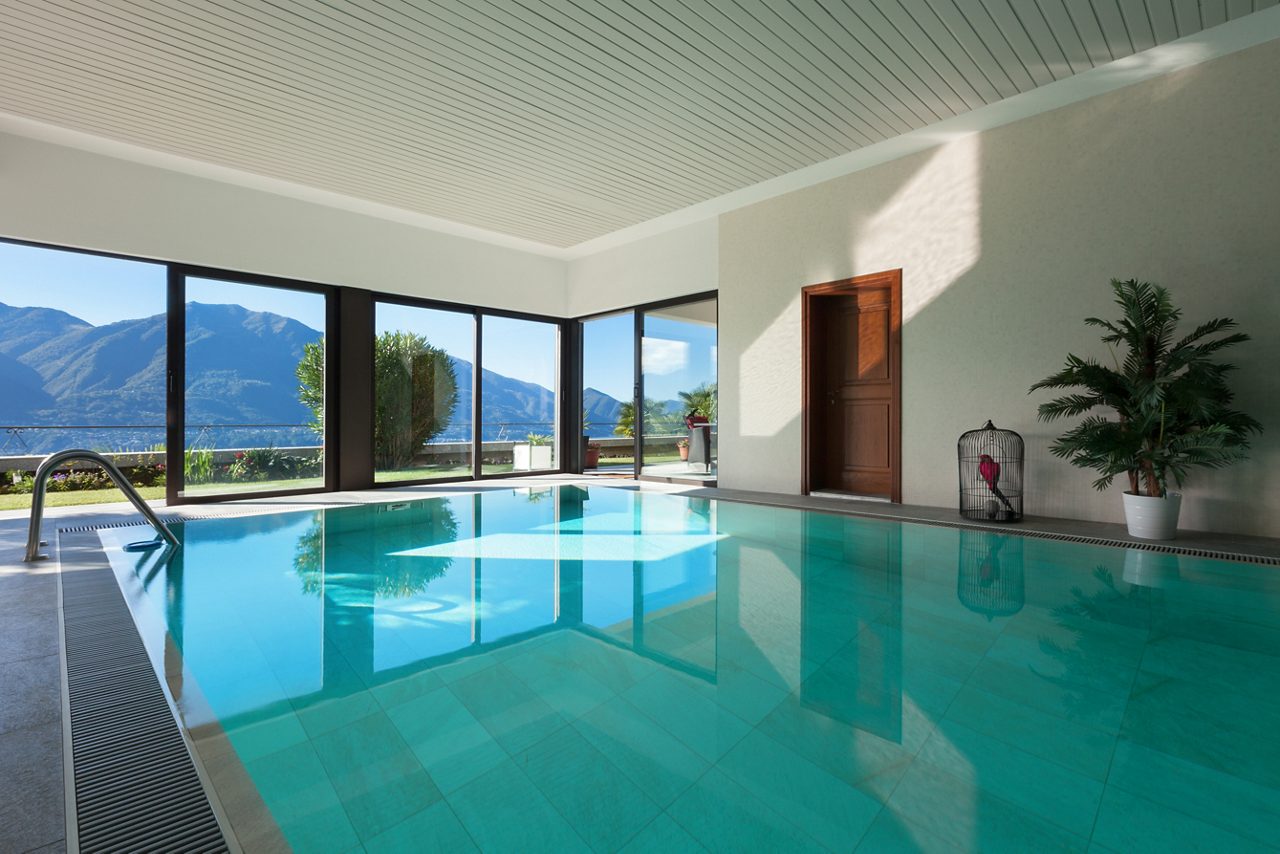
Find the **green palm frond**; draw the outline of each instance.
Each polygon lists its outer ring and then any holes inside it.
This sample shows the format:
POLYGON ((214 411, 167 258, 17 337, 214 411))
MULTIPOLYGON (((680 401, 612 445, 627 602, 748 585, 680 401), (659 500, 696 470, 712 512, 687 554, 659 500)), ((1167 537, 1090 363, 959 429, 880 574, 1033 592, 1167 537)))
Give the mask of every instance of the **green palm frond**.
POLYGON ((1165 287, 1132 279, 1110 282, 1122 316, 1116 321, 1089 316, 1084 322, 1107 332, 1100 340, 1123 353, 1116 368, 1107 367, 1092 359, 1069 354, 1063 369, 1032 385, 1030 390, 1062 390, 1073 391, 1038 406, 1039 420, 1087 416, 1050 445, 1052 454, 1100 474, 1093 484, 1098 490, 1108 488, 1118 475, 1127 475, 1131 487, 1152 495, 1162 495, 1171 476, 1180 485, 1192 467, 1221 468, 1246 458, 1251 434, 1262 432, 1258 421, 1229 407, 1234 395, 1225 381, 1235 365, 1210 361, 1221 350, 1249 340, 1247 335, 1235 331, 1236 321, 1223 317, 1203 323, 1181 338, 1175 338, 1181 315, 1165 287), (1096 414, 1094 409, 1110 409, 1110 415, 1096 414))

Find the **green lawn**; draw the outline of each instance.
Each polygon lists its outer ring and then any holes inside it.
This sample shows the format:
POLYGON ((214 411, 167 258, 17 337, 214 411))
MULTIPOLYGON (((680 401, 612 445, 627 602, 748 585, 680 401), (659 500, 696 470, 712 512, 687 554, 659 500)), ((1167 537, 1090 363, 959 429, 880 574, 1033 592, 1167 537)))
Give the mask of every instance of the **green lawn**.
POLYGON ((375 482, 384 483, 432 478, 469 477, 473 471, 470 464, 427 466, 387 471, 379 471, 375 473, 375 482))
POLYGON ((201 484, 187 484, 185 494, 195 495, 226 494, 237 495, 273 491, 312 489, 321 489, 325 486, 323 478, 314 477, 282 480, 241 482, 228 483, 224 482, 201 484))
MULTIPOLYGON (((113 487, 109 489, 59 492, 50 492, 46 494, 46 507, 76 506, 127 501, 124 495, 117 488, 113 487)), ((0 510, 29 509, 31 505, 31 494, 2 494, 0 498, 0 510)), ((147 500, 163 499, 165 495, 165 487, 161 486, 136 488, 140 495, 147 500)))

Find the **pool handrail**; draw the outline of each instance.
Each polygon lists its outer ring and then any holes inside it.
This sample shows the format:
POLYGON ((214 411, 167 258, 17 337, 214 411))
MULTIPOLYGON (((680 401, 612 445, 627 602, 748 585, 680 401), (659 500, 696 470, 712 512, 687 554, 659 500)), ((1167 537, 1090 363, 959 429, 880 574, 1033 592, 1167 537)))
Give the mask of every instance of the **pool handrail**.
POLYGON ((56 467, 70 460, 79 460, 96 463, 102 467, 115 484, 157 532, 161 538, 174 547, 179 547, 179 541, 164 522, 160 520, 114 463, 99 453, 82 449, 68 449, 47 456, 39 465, 34 477, 31 511, 25 561, 32 562, 48 557, 39 554, 41 525, 48 480, 56 467))

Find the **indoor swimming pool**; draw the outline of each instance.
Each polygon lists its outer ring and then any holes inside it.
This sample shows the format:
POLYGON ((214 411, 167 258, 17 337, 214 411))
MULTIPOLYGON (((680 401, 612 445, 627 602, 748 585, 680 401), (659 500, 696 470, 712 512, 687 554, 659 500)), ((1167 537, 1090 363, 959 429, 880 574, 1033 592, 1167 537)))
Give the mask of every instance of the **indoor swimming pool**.
POLYGON ((226 816, 246 850, 347 851, 467 850, 520 851, 1061 851, 1273 850, 1280 837, 1280 569, 1261 565, 672 495, 615 486, 487 490, 414 501, 192 521, 173 526, 184 546, 172 555, 124 552, 139 528, 99 531, 153 660, 169 689, 226 816))

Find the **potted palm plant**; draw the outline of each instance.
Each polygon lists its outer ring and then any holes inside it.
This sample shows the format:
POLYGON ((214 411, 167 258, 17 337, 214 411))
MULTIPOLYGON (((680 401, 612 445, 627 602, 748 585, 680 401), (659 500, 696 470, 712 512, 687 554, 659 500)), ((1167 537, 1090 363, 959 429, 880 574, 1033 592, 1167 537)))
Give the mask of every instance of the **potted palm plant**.
POLYGON ((1164 287, 1132 280, 1110 282, 1123 317, 1114 322, 1091 317, 1084 322, 1107 331, 1101 340, 1111 349, 1114 366, 1068 354, 1065 368, 1033 385, 1031 389, 1077 390, 1038 407, 1040 421, 1088 415, 1049 447, 1052 454, 1100 474, 1092 486, 1105 490, 1119 474, 1128 477, 1124 503, 1129 535, 1146 539, 1172 539, 1176 533, 1181 494, 1170 491, 1170 480, 1180 488, 1192 467, 1222 468, 1247 457, 1249 434, 1262 431, 1258 421, 1230 407, 1234 396, 1225 379, 1234 366, 1216 362, 1211 358, 1220 350, 1248 340, 1244 333, 1226 333, 1237 325, 1231 318, 1217 318, 1202 324, 1181 338, 1174 339, 1181 315, 1164 287))

